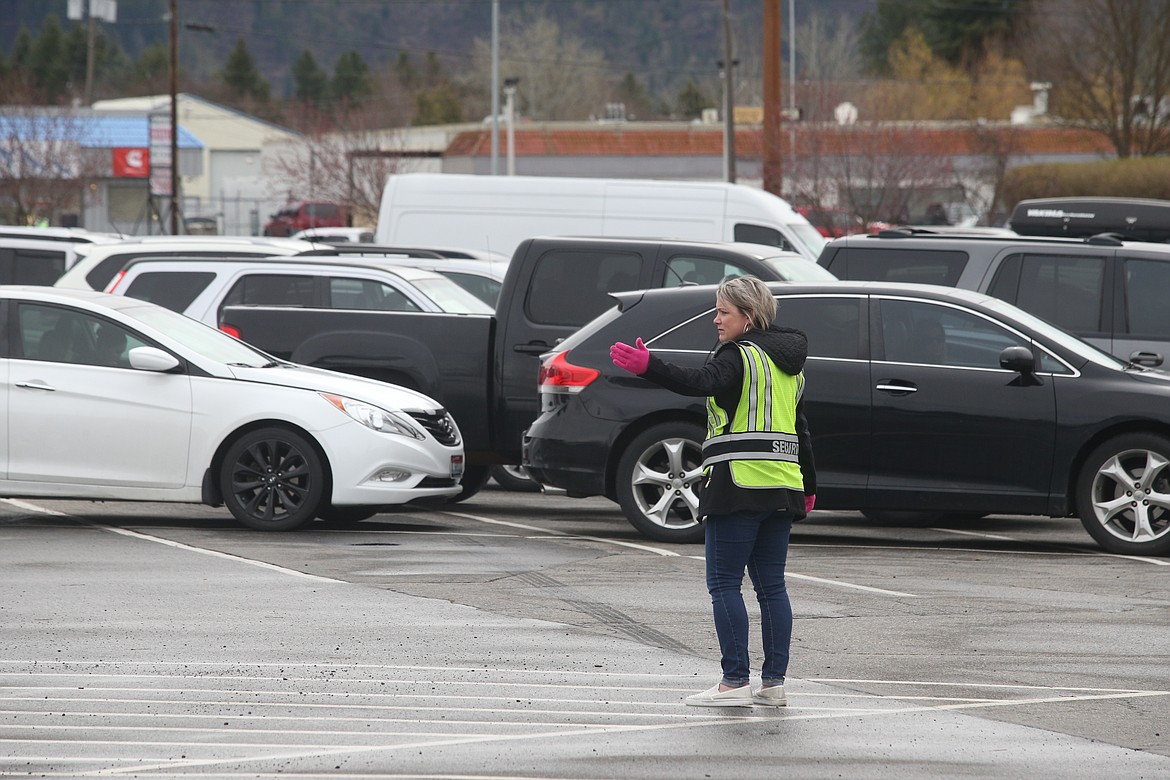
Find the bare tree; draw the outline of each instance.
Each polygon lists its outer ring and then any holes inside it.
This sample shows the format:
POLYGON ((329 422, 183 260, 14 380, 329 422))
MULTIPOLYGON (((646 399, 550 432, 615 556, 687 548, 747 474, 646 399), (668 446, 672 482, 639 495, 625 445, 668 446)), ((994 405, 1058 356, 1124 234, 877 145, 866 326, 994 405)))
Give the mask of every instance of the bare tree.
POLYGON ((1039 11, 1045 20, 1035 56, 1038 71, 1053 84, 1053 111, 1069 123, 1088 128, 1107 136, 1119 157, 1144 156, 1170 151, 1170 46, 1170 1, 1151 0, 1048 0, 1039 11))
POLYGON ((326 200, 344 205, 355 222, 372 225, 376 220, 383 190, 388 176, 393 173, 411 170, 417 158, 405 145, 404 135, 399 131, 372 128, 370 113, 364 109, 355 109, 336 115, 314 114, 306 108, 303 139, 279 148, 264 160, 264 175, 272 184, 272 196, 326 200))
MULTIPOLYGON (((525 115, 541 121, 585 119, 600 112, 610 94, 607 67, 602 53, 589 47, 579 39, 564 35, 557 24, 547 17, 540 16, 521 24, 509 19, 503 26, 500 37, 500 73, 502 78, 519 78, 518 95, 521 109, 525 115)), ((482 75, 490 72, 491 53, 489 40, 476 39, 470 78, 482 80, 482 75)))
POLYGON ((0 114, 0 218, 19 224, 42 220, 54 222, 64 213, 78 213, 84 203, 89 183, 100 175, 110 175, 110 158, 83 146, 91 116, 66 109, 11 105, 0 114))

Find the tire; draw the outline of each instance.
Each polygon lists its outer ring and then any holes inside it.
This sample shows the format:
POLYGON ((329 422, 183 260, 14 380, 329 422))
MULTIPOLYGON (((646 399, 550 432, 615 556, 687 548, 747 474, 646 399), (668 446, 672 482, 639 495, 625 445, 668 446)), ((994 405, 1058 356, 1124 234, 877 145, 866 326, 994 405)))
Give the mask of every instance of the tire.
POLYGON ((616 492, 619 504, 628 520, 641 534, 656 541, 682 543, 700 542, 704 536, 704 529, 698 519, 698 499, 695 489, 701 478, 701 444, 704 433, 700 425, 679 421, 655 425, 634 438, 625 449, 618 462, 616 478, 616 492))
POLYGON ((542 491, 541 485, 530 477, 522 466, 507 465, 505 466, 492 466, 491 471, 491 477, 503 489, 514 492, 536 493, 542 491))
POLYGON ((343 506, 337 507, 330 505, 320 511, 317 516, 322 520, 333 523, 347 523, 360 522, 376 515, 382 508, 377 506, 343 506))
POLYGON ((220 470, 220 486, 224 502, 235 518, 244 525, 255 530, 274 531, 292 530, 314 519, 327 501, 326 488, 327 476, 323 461, 311 441, 291 430, 278 427, 268 427, 248 432, 232 443, 226 452, 220 470))
POLYGON ((491 469, 487 466, 466 466, 460 483, 461 487, 460 493, 448 499, 446 503, 457 503, 467 500, 479 492, 487 483, 491 475, 491 469))
POLYGON ((1170 552, 1170 439, 1159 435, 1138 433, 1118 436, 1097 447, 1082 463, 1077 482, 1076 501, 1078 514, 1087 532, 1104 550, 1119 554, 1162 556, 1170 552))

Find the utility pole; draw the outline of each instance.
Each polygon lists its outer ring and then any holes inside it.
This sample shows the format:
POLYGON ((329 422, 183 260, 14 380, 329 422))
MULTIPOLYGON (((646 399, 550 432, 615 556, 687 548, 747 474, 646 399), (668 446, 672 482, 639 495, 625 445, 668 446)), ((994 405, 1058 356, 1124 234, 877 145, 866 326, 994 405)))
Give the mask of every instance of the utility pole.
POLYGON ((724 92, 723 98, 724 122, 724 176, 726 181, 734 183, 736 179, 736 161, 734 115, 734 80, 733 76, 735 63, 733 55, 730 7, 730 0, 723 0, 724 56, 722 65, 724 92))
POLYGON ((763 17, 763 141, 762 145, 763 167, 763 190, 779 196, 782 188, 781 136, 780 131, 781 105, 781 31, 780 0, 764 0, 763 17))
POLYGON ((491 19, 491 105, 492 114, 491 121, 490 171, 491 175, 497 175, 499 164, 499 88, 499 0, 492 0, 491 19))

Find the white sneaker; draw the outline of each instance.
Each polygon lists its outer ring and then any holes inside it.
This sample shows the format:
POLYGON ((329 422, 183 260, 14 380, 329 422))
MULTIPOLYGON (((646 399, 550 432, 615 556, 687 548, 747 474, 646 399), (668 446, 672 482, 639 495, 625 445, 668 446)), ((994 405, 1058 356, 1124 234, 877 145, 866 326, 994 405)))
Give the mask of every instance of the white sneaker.
POLYGON ((710 707, 751 707, 753 699, 753 694, 750 685, 746 685, 725 691, 718 690, 721 685, 717 684, 711 688, 700 693, 694 694, 685 698, 684 703, 689 706, 710 707))
POLYGON ((752 702, 757 705, 779 707, 786 706, 786 696, 783 684, 774 686, 761 687, 752 691, 752 702))

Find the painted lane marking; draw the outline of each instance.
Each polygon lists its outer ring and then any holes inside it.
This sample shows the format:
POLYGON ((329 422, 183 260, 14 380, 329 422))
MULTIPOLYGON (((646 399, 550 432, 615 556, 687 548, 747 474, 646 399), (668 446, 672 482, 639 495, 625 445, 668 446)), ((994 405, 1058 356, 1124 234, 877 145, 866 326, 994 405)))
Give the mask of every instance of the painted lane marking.
MULTIPOLYGON (((683 555, 673 551, 646 545, 598 537, 569 534, 563 532, 463 513, 449 512, 441 512, 443 514, 488 524, 513 527, 536 532, 535 539, 549 536, 571 539, 580 539, 626 547, 643 551, 665 557, 681 557, 704 561, 705 556, 683 555)), ((836 587, 855 589, 878 594, 910 598, 921 598, 915 594, 889 590, 836 580, 827 579, 798 574, 788 571, 786 576, 836 587)))
POLYGON ((72 521, 98 530, 167 546, 177 549, 244 564, 287 575, 325 583, 338 584, 351 584, 341 580, 315 575, 257 560, 190 545, 138 532, 97 523, 15 499, 0 499, 0 500, 23 509, 68 519, 72 521))

